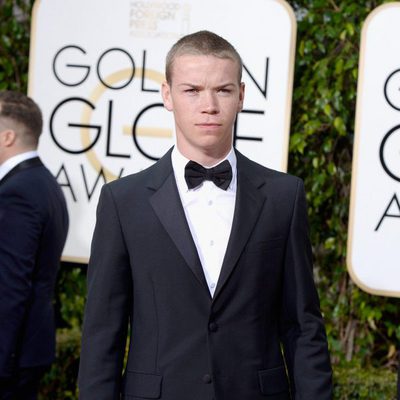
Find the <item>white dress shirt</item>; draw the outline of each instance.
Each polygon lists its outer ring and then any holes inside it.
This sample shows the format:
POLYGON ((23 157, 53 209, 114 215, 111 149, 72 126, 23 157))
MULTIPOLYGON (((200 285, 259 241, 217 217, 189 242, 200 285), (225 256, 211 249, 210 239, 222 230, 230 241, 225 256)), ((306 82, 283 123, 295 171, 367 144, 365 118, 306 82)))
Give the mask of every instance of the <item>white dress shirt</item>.
POLYGON ((188 224, 203 268, 204 274, 212 297, 217 284, 231 231, 235 205, 237 181, 236 156, 233 147, 225 159, 230 162, 232 169, 232 181, 226 191, 218 187, 212 181, 204 181, 199 187, 192 189, 188 189, 184 176, 185 166, 190 160, 184 157, 175 146, 171 155, 173 169, 179 193, 188 224))
POLYGON ((4 177, 4 176, 8 174, 8 172, 12 170, 15 166, 24 161, 33 158, 38 157, 38 152, 36 151, 29 151, 27 152, 21 153, 8 159, 2 164, 0 166, 0 182, 4 177))

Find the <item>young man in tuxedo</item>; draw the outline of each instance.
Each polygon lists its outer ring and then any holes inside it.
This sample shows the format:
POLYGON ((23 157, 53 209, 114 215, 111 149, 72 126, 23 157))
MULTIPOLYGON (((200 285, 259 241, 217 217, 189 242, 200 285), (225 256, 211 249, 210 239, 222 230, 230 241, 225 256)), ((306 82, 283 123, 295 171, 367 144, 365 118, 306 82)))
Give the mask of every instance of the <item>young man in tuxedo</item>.
POLYGON ((33 100, 21 93, 3 90, 0 94, 0 400, 33 400, 37 398, 38 385, 43 374, 55 357, 55 324, 53 312, 53 295, 58 267, 68 228, 68 217, 65 199, 61 190, 55 179, 42 163, 36 150, 42 127, 42 117, 40 109, 33 100))
POLYGON ((301 179, 268 169, 249 160, 233 148, 232 132, 236 115, 243 107, 244 85, 241 81, 242 62, 236 50, 224 39, 208 31, 202 31, 181 38, 167 54, 166 81, 161 87, 165 107, 175 115, 176 146, 150 168, 104 186, 100 198, 88 274, 88 295, 83 333, 80 373, 80 400, 145 399, 180 400, 329 400, 332 396, 330 363, 325 333, 312 273, 311 249, 308 236, 305 197, 301 179), (122 372, 128 328, 131 337, 126 369, 122 372))

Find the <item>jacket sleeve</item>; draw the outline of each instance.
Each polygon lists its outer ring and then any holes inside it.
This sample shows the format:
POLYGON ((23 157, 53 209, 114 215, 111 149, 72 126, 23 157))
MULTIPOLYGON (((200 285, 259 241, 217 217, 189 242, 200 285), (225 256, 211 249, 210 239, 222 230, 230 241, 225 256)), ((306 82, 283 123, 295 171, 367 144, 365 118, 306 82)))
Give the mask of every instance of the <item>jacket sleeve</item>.
POLYGON ((32 290, 32 280, 34 273, 36 256, 42 230, 42 223, 40 213, 34 206, 26 194, 14 188, 1 193, 0 200, 0 331, 0 377, 10 377, 16 367, 21 336, 32 290))
POLYGON ((97 220, 92 242, 87 281, 88 289, 83 328, 81 357, 78 380, 81 400, 107 400, 120 399, 122 372, 131 304, 132 290, 132 281, 128 253, 125 243, 116 205, 109 185, 104 185, 101 193, 97 210, 97 220))
POLYGON ((332 374, 323 319, 320 312, 318 296, 313 279, 312 258, 311 246, 309 239, 307 212, 303 181, 298 180, 287 244, 285 258, 282 298, 281 329, 283 348, 291 385, 292 398, 298 400, 312 399, 325 400, 332 400, 332 374))

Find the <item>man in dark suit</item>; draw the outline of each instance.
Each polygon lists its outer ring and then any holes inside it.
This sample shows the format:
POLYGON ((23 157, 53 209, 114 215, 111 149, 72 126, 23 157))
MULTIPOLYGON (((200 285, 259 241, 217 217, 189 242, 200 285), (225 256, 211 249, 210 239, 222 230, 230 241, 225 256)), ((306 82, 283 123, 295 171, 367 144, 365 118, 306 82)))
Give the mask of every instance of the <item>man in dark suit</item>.
POLYGON ((261 167, 232 148, 232 133, 236 115, 243 107, 244 85, 241 81, 242 62, 236 50, 222 38, 210 32, 203 31, 184 37, 174 45, 167 56, 166 81, 161 87, 165 107, 174 114, 177 145, 150 168, 104 186, 100 198, 88 274, 88 296, 84 324, 80 370, 80 400, 110 400, 123 399, 202 400, 328 400, 332 397, 331 370, 324 328, 312 275, 311 249, 308 236, 305 197, 301 179, 261 167), (122 374, 128 328, 130 339, 126 368, 122 374))
POLYGON ((39 108, 32 99, 20 93, 8 91, 0 92, 0 400, 29 400, 36 399, 39 382, 44 372, 53 360, 55 353, 55 326, 53 310, 53 294, 60 257, 65 242, 68 226, 67 208, 63 194, 55 179, 40 161, 36 150, 42 127, 42 116, 39 108))

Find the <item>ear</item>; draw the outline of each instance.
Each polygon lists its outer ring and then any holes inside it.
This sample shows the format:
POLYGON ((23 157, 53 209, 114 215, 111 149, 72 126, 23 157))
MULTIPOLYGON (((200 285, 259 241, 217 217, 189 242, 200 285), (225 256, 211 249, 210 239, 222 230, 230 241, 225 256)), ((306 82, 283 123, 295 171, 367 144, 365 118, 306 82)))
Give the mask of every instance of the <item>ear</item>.
POLYGON ((162 90, 162 97, 164 105, 165 108, 169 111, 173 111, 173 102, 171 96, 171 89, 169 84, 166 81, 162 83, 161 92, 162 90))
POLYGON ((239 99, 238 108, 237 112, 239 113, 243 108, 244 99, 245 89, 245 85, 242 81, 240 84, 239 93, 239 99))
POLYGON ((0 140, 2 144, 3 147, 11 147, 16 141, 17 136, 14 130, 10 129, 7 129, 0 132, 0 140))

